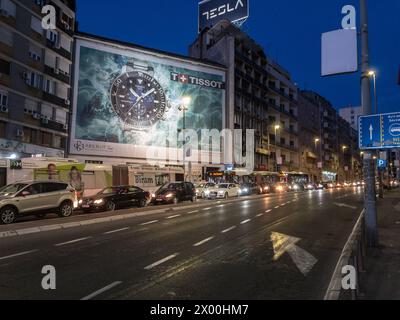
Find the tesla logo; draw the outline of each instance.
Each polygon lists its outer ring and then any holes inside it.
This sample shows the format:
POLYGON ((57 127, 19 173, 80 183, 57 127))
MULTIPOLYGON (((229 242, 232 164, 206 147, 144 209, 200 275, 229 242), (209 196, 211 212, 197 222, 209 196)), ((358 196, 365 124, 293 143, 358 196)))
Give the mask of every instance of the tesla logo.
POLYGON ((75 149, 80 152, 81 151, 85 150, 84 149, 84 145, 81 141, 77 141, 74 145, 75 149))
POLYGON ((243 8, 244 7, 243 0, 237 0, 236 5, 233 7, 231 3, 228 3, 212 9, 203 13, 202 16, 206 16, 206 20, 210 20, 226 14, 235 11, 239 8, 243 8))

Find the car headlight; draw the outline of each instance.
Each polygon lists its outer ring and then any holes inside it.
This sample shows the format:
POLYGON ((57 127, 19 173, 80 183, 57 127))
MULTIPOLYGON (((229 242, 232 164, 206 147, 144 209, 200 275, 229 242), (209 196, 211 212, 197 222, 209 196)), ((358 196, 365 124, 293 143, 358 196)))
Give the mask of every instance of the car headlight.
POLYGON ((169 193, 171 194, 167 194, 166 197, 167 199, 168 197, 168 199, 173 197, 173 194, 169 193))
POLYGON ((79 200, 78 204, 81 205, 83 202, 83 200, 79 200))
POLYGON ((209 195, 210 193, 209 189, 208 191, 207 189, 205 192, 205 195, 209 195))
POLYGON ((94 203, 96 205, 102 204, 104 201, 103 199, 98 199, 100 200, 95 200, 94 203))

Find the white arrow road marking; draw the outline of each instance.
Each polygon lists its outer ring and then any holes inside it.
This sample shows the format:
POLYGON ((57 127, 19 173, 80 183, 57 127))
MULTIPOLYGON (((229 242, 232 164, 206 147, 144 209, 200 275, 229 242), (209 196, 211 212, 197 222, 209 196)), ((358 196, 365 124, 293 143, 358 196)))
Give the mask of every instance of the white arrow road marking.
POLYGON ((336 206, 341 207, 349 208, 355 210, 358 208, 356 207, 342 203, 334 203, 336 206))
POLYGON ((295 245, 302 239, 293 237, 279 233, 273 232, 271 235, 271 240, 273 244, 274 254, 273 260, 275 261, 279 260, 281 256, 285 253, 289 254, 299 270, 305 277, 309 273, 318 261, 316 258, 305 250, 295 245))

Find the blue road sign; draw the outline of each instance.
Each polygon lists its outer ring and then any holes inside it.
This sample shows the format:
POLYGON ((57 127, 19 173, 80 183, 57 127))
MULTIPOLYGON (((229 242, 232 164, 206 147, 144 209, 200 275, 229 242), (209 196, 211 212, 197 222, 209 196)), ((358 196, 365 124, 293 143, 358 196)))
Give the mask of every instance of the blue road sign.
POLYGON ((359 145, 361 150, 376 149, 385 149, 400 148, 400 113, 391 113, 389 114, 383 114, 367 116, 363 116, 359 118, 359 145))

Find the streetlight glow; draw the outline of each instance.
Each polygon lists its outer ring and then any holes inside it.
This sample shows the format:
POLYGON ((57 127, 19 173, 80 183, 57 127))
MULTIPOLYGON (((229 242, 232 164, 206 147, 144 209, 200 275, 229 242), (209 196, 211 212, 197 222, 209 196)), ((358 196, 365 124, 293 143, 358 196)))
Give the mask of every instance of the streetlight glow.
POLYGON ((184 107, 188 107, 191 103, 192 99, 190 98, 192 97, 186 96, 182 98, 181 101, 181 102, 184 107))

